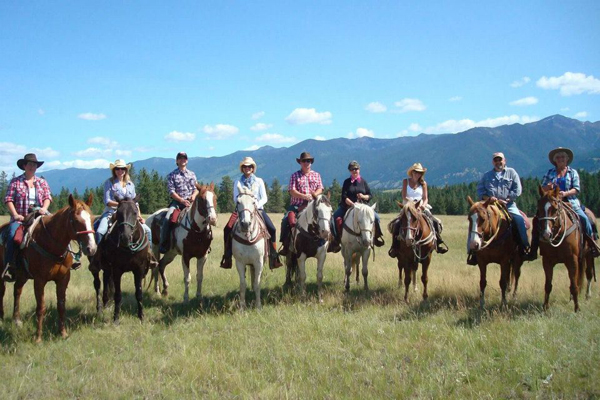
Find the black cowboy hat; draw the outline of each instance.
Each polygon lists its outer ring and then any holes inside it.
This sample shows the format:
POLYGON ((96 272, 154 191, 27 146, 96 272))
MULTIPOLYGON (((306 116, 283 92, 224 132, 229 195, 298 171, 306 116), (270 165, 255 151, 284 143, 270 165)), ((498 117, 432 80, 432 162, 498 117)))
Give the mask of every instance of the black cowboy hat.
POLYGON ((22 170, 24 170, 25 165, 29 162, 33 162, 37 163, 37 167, 39 168, 44 162, 45 161, 38 161, 36 155, 33 153, 27 153, 23 158, 18 160, 17 163, 18 168, 22 170))
POLYGON ((311 160, 311 162, 314 162, 314 159, 309 152, 302 152, 299 158, 296 159, 297 163, 301 163, 302 160, 311 160))

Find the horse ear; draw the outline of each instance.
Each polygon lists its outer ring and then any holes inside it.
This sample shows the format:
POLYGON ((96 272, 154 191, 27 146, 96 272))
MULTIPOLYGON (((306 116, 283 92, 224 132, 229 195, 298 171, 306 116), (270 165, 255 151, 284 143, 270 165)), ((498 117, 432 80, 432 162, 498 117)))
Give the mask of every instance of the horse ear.
POLYGON ((238 180, 237 182, 237 186, 236 184, 238 191, 238 193, 240 193, 244 190, 243 189, 240 182, 238 180))
POLYGON ((115 201, 119 203, 122 201, 121 195, 120 197, 117 193, 114 197, 115 201))
POLYGON ((491 201, 491 199, 489 196, 485 201, 483 205, 484 207, 488 207, 491 201))
POLYGON ((553 195, 554 197, 558 197, 560 190, 559 186, 555 186, 553 191, 553 195))
POLYGON ((75 200, 72 194, 70 194, 69 197, 68 202, 69 200, 69 204, 71 208, 75 208, 75 200))
POLYGON ((200 191, 202 190, 202 186, 197 182, 195 184, 196 189, 200 191))
POLYGON ((134 199, 133 199, 136 203, 140 201, 139 200, 141 196, 141 194, 139 193, 137 194, 136 195, 134 199))
POLYGON ((401 210, 403 207, 403 203, 397 200, 396 199, 396 203, 401 210))
POLYGON ((90 193, 86 202, 86 204, 89 206, 87 207, 91 207, 93 203, 93 195, 94 194, 90 193))
POLYGON ((467 200, 471 207, 472 206, 475 204, 471 197, 468 194, 466 198, 467 200))
POLYGON ((541 184, 538 184, 538 191, 539 195, 543 197, 545 194, 545 192, 541 184))
POLYGON ((377 203, 375 203, 370 207, 374 210, 375 210, 377 203))

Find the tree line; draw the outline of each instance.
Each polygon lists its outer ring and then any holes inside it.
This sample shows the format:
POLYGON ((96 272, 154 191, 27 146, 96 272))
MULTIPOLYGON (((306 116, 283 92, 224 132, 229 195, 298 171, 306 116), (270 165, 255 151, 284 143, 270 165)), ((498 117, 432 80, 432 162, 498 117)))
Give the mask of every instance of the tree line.
MULTIPOLYGON (((433 213, 440 215, 466 215, 470 206, 465 197, 470 196, 473 200, 477 199, 477 181, 447 186, 428 186, 429 201, 433 208, 433 213)), ((136 187, 136 191, 140 196, 139 201, 140 209, 143 214, 150 214, 159 209, 167 206, 171 202, 168 195, 166 179, 153 170, 149 172, 143 168, 137 173, 132 166, 130 173, 136 187)), ((92 212, 97 216, 104 211, 104 189, 102 185, 95 188, 86 188, 82 195, 76 189, 72 191, 64 187, 57 193, 53 193, 53 200, 49 210, 53 212, 67 205, 69 195, 73 194, 76 198, 87 199, 89 195, 93 194, 92 212)), ((581 189, 579 200, 597 214, 600 209, 600 171, 591 173, 579 169, 581 189)), ((517 206, 529 216, 535 214, 538 197, 538 185, 542 183, 540 178, 522 178, 521 182, 523 187, 523 193, 517 200, 517 206)), ((266 211, 272 213, 283 213, 290 203, 290 193, 283 188, 278 180, 274 179, 266 189, 269 200, 265 206, 266 211)), ((215 184, 215 192, 217 196, 217 211, 221 213, 231 213, 235 207, 233 200, 233 180, 228 176, 224 176, 219 184, 215 184)), ((401 201, 401 190, 386 191, 374 190, 372 204, 376 201, 378 213, 395 213, 399 211, 396 201, 401 201)), ((341 185, 335 178, 331 185, 325 188, 325 193, 329 192, 335 210, 341 199, 341 185)), ((8 176, 3 170, 0 174, 0 196, 4 199, 9 182, 8 176)), ((0 207, 0 215, 8 215, 8 209, 2 200, 0 207)))

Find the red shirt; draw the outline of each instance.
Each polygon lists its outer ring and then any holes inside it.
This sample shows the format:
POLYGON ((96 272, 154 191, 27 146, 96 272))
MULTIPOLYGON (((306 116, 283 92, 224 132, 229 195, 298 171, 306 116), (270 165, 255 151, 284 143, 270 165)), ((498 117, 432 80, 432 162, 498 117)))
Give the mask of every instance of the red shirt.
MULTIPOLYGON (((311 170, 307 175, 303 174, 301 169, 293 174, 290 179, 288 190, 294 189, 299 192, 303 194, 309 194, 319 189, 323 189, 323 186, 320 174, 317 172, 311 170)), ((291 197, 290 202, 291 205, 299 205, 304 204, 305 200, 295 197, 291 197)))
MULTIPOLYGON (((12 179, 9 185, 4 199, 4 203, 12 202, 14 205, 16 210, 19 215, 26 216, 28 212, 29 194, 29 188, 25 180, 25 173, 12 179)), ((50 189, 48 183, 42 178, 35 176, 33 181, 37 197, 36 203, 41 207, 46 199, 52 200, 50 189)), ((11 222, 14 220, 11 216, 11 222)))

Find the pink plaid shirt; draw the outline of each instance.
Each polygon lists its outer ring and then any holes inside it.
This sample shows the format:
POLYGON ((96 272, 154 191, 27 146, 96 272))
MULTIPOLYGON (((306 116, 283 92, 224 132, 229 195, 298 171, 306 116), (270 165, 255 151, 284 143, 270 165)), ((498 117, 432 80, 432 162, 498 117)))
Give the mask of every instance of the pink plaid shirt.
MULTIPOLYGON (((308 174, 304 175, 301 170, 300 170, 291 175, 288 190, 294 189, 303 194, 309 194, 319 189, 323 189, 323 186, 320 174, 317 172, 311 170, 308 174)), ((306 201, 299 198, 291 197, 290 202, 291 205, 301 205, 306 201)))
MULTIPOLYGON (((25 181, 25 173, 12 179, 9 185, 4 199, 4 203, 12 202, 14 205, 16 210, 19 215, 26 216, 28 212, 29 190, 27 183, 25 181)), ((44 201, 48 199, 52 202, 52 197, 48 183, 42 178, 34 176, 34 186, 36 190, 37 198, 37 205, 42 206, 44 201)), ((11 222, 14 220, 11 216, 11 222)))

